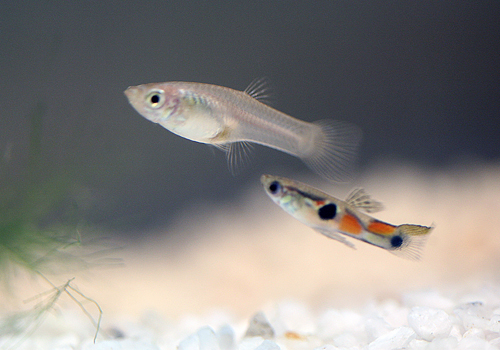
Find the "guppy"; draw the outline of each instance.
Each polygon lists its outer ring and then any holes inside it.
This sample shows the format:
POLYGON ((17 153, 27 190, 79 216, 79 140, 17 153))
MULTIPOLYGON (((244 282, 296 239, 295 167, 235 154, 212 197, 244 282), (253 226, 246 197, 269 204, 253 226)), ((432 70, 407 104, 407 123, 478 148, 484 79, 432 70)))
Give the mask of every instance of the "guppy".
POLYGON ((282 177, 262 174, 261 181, 268 196, 285 211, 303 223, 326 236, 339 241, 355 249, 354 244, 347 240, 345 236, 354 238, 387 250, 395 255, 415 260, 419 260, 425 241, 433 227, 408 224, 394 225, 378 220, 360 211, 371 213, 383 210, 382 204, 374 200, 362 189, 358 188, 353 190, 347 197, 345 201, 340 200, 308 185, 282 177))
POLYGON ((311 123, 296 119, 259 101, 265 89, 259 82, 253 83, 243 92, 220 86, 193 82, 175 82, 153 83, 129 87, 124 92, 130 103, 143 117, 166 128, 173 133, 193 141, 214 145, 227 153, 229 167, 234 170, 247 154, 249 143, 261 144, 287 153, 300 158, 310 169, 329 180, 342 181, 349 178, 350 170, 361 136, 359 129, 350 123, 331 120, 323 120, 311 123))

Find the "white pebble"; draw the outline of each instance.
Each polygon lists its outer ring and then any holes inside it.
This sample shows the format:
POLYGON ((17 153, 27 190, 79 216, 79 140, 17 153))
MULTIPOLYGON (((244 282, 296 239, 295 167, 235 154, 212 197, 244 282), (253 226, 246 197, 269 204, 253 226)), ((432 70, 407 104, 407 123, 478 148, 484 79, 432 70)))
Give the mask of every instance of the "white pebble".
POLYGON ((81 349, 86 350, 134 350, 138 349, 145 350, 160 350, 157 346, 140 340, 136 341, 136 340, 125 339, 123 340, 112 340, 99 342, 95 344, 89 344, 81 349))
POLYGON ((426 350, 456 350, 458 346, 458 342, 459 343, 457 339, 453 337, 450 337, 446 338, 440 338, 436 339, 430 343, 428 343, 428 348, 427 346, 426 350))
POLYGON ((463 338, 471 337, 475 337, 483 339, 485 339, 485 334, 483 330, 482 329, 474 328, 470 328, 472 329, 468 329, 463 335, 463 338))
POLYGON ((488 324, 487 329, 493 332, 495 332, 500 333, 500 315, 498 314, 493 314, 488 324))
POLYGON ((273 325, 275 328, 276 334, 281 334, 287 331, 294 331, 300 333, 312 334, 316 332, 316 322, 308 307, 301 303, 290 300, 287 300, 279 304, 276 310, 276 315, 271 318, 273 325))
POLYGON ((338 347, 343 348, 351 348, 358 347, 362 344, 359 343, 359 339, 351 333, 343 333, 343 334, 336 336, 333 340, 333 344, 338 347))
POLYGON ((273 341, 269 340, 265 340, 254 350, 280 350, 280 347, 273 341))
POLYGON ((313 349, 315 350, 339 350, 339 348, 333 345, 329 344, 325 345, 319 347, 313 349))
POLYGON ((178 350, 220 350, 219 343, 214 331, 209 327, 202 327, 194 334, 188 336, 181 341, 178 346, 178 350))
POLYGON ((199 338, 200 350, 220 350, 218 340, 216 336, 214 331, 209 327, 204 327, 199 330, 198 330, 197 334, 199 338))
POLYGON ((404 305, 411 307, 418 306, 426 306, 432 308, 442 309, 451 311, 451 308, 456 305, 452 300, 443 296, 435 290, 422 290, 408 293, 403 296, 403 301, 404 305))
POLYGON ((268 321, 263 312, 257 312, 252 318, 249 323, 248 329, 245 334, 245 337, 254 337, 259 336, 265 339, 273 339, 275 335, 274 330, 271 325, 268 321))
POLYGON ((234 330, 229 325, 225 325, 220 328, 217 333, 218 342, 221 350, 231 350, 235 349, 235 341, 234 330))
POLYGON ((407 347, 408 349, 413 350, 428 350, 429 342, 419 339, 415 339, 411 340, 407 347))
POLYGON ((437 338, 443 338, 449 336, 452 326, 452 322, 448 314, 442 310, 428 307, 413 307, 408 316, 408 323, 419 337, 427 341, 431 341, 437 338))
POLYGON ((477 337, 472 336, 470 337, 464 337, 459 343, 457 348, 455 349, 462 350, 474 350, 478 349, 485 350, 498 350, 498 347, 495 346, 490 344, 485 340, 477 337))
POLYGON ((355 312, 348 310, 342 310, 330 309, 323 314, 320 318, 318 326, 318 336, 322 338, 329 338, 342 333, 346 331, 350 331, 360 329, 360 324, 361 326, 363 320, 362 316, 355 312))
POLYGON ((459 341, 461 340, 463 336, 462 333, 461 328, 454 320, 454 324, 453 322, 452 327, 450 333, 450 337, 454 337, 455 338, 459 341))
POLYGON ((500 349, 500 337, 496 337, 498 338, 494 338, 489 341, 489 345, 490 344, 494 346, 495 346, 500 349))
POLYGON ((391 331, 395 327, 391 327, 382 317, 375 315, 376 316, 367 317, 364 322, 365 328, 366 336, 370 342, 391 331))
POLYGON ((245 337, 239 342, 238 346, 238 350, 252 350, 256 349, 259 345, 263 343, 264 339, 261 337, 245 337))
POLYGON ((483 329, 487 328, 489 321, 485 316, 485 310, 482 302, 473 302, 471 303, 464 304, 454 309, 455 316, 456 315, 462 323, 462 324, 465 329, 475 328, 479 328, 483 329))
POLYGON ((395 329, 392 331, 380 337, 374 341, 369 344, 368 349, 371 350, 382 350, 402 348, 406 347, 415 337, 415 332, 411 328, 403 326, 395 329))
POLYGON ((402 325, 406 325, 409 308, 401 305, 401 303, 393 299, 388 299, 381 302, 376 303, 372 302, 367 309, 372 317, 375 315, 381 317, 391 328, 391 330, 402 325))
POLYGON ((178 346, 178 350, 197 350, 201 347, 200 346, 199 338, 197 334, 193 334, 188 336, 182 340, 181 341, 178 346))

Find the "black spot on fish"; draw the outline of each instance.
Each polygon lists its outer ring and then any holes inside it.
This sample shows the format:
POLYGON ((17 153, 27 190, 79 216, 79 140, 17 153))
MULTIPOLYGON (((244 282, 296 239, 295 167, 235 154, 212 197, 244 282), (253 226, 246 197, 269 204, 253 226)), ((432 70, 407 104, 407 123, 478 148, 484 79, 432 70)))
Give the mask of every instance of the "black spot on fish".
POLYGON ((273 181, 269 186, 269 190, 271 194, 275 194, 279 191, 280 187, 280 185, 278 181, 273 181))
POLYGON ((333 219, 336 215, 337 210, 337 206, 335 204, 331 203, 323 206, 318 210, 319 217, 323 220, 328 220, 333 219))
POLYGON ((403 243, 403 238, 400 236, 395 236, 391 238, 391 246, 394 248, 400 248, 403 243))

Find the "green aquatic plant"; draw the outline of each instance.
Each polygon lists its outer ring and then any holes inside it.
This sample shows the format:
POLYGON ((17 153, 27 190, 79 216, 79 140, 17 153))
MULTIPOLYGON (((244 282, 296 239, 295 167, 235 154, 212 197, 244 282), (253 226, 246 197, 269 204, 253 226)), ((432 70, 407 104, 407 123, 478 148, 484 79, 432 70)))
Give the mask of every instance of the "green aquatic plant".
MULTIPOLYGON (((74 223, 53 222, 50 217, 60 208, 69 187, 69 177, 60 174, 51 176, 47 178, 42 178, 41 155, 42 120, 46 110, 44 104, 38 103, 30 114, 30 133, 26 171, 23 177, 19 177, 13 184, 3 184, 0 199, 0 269, 2 282, 8 285, 12 273, 19 268, 39 274, 50 272, 55 267, 54 263, 67 263, 74 259, 66 253, 65 249, 80 242, 79 235, 75 229, 74 223)), ((8 161, 4 158, 2 166, 2 174, 8 173, 8 161)))
POLYGON ((39 275, 48 283, 54 287, 49 290, 24 301, 27 303, 37 300, 37 303, 29 310, 15 313, 6 317, 0 321, 0 334, 10 336, 0 340, 0 348, 5 349, 14 348, 29 337, 38 327, 43 321, 47 314, 55 308, 56 303, 60 298, 62 294, 65 294, 77 304, 85 315, 89 318, 96 330, 93 339, 95 344, 99 331, 102 315, 102 310, 98 303, 93 299, 88 297, 70 284, 75 278, 70 279, 65 283, 59 286, 56 286, 42 275, 39 275), (98 312, 97 322, 84 305, 84 302, 89 302, 95 306, 98 312))
POLYGON ((10 347, 29 336, 43 320, 48 311, 52 310, 63 293, 74 301, 91 320, 96 328, 95 340, 99 330, 102 310, 96 301, 88 297, 72 285, 73 277, 68 279, 66 283, 57 286, 46 276, 86 269, 95 266, 117 262, 106 257, 111 248, 104 249, 96 244, 96 240, 90 240, 92 244, 83 244, 80 232, 77 211, 68 195, 71 191, 71 176, 62 172, 47 172, 42 163, 42 127, 46 108, 43 103, 37 103, 29 115, 30 130, 26 169, 22 176, 9 176, 12 146, 8 145, 0 162, 0 267, 0 280, 5 290, 12 292, 13 277, 25 273, 42 280, 50 285, 50 290, 26 301, 39 300, 32 309, 16 313, 0 321, 0 347, 10 347), (96 307, 98 313, 97 322, 83 305, 88 301, 96 307))

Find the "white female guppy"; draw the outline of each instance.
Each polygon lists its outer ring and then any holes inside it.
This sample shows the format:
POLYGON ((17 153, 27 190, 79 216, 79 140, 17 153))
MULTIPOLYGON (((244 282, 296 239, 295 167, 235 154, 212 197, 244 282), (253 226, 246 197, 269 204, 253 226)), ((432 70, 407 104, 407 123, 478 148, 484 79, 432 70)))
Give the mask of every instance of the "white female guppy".
POLYGON ((261 182, 270 198, 284 210, 298 220, 317 231, 328 237, 339 241, 353 248, 353 244, 346 239, 344 235, 363 241, 387 250, 396 255, 415 260, 419 259, 426 239, 433 228, 419 225, 403 224, 399 226, 388 224, 359 211, 374 212, 382 210, 382 204, 372 199, 361 189, 355 189, 350 193, 345 201, 340 200, 305 184, 285 178, 271 175, 262 175, 261 182))
POLYGON ((246 153, 248 142, 256 143, 280 150, 300 158, 315 172, 329 180, 340 181, 349 177, 350 170, 361 136, 359 129, 351 124, 332 120, 324 120, 312 123, 301 121, 276 110, 258 101, 260 94, 258 83, 251 86, 244 91, 239 91, 221 86, 188 82, 166 82, 131 86, 124 92, 130 103, 144 118, 161 125, 170 131, 189 140, 213 145, 227 152, 229 165, 232 169, 239 160, 240 152, 246 153))

